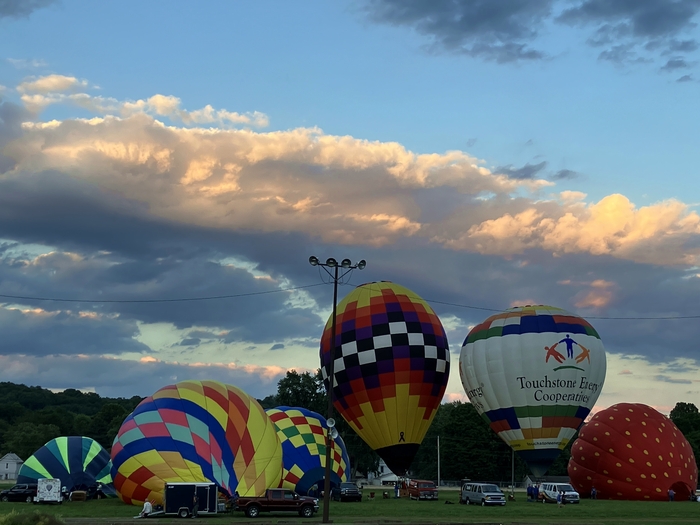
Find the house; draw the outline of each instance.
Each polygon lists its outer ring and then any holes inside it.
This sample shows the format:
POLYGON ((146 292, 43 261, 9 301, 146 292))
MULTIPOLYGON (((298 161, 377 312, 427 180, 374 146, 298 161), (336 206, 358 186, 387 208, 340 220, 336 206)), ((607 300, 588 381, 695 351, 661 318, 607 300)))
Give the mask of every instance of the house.
POLYGON ((16 480, 20 469, 23 464, 23 461, 20 457, 13 453, 7 453, 0 460, 0 480, 16 480))
POLYGON ((388 467, 384 461, 380 459, 378 464, 378 468, 376 472, 370 472, 366 480, 358 480, 361 484, 378 485, 394 485, 399 478, 388 467))

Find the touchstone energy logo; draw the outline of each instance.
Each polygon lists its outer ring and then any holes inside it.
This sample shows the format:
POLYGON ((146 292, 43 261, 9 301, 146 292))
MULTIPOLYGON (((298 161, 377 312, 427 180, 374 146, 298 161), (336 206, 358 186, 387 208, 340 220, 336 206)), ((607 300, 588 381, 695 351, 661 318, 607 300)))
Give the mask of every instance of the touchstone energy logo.
POLYGON ((590 355, 590 350, 571 338, 569 334, 566 334, 565 338, 557 342, 550 346, 545 346, 544 349, 546 351, 545 362, 549 363, 550 358, 563 366, 555 366, 552 370, 557 371, 565 369, 573 369, 585 371, 582 367, 576 365, 583 364, 585 360, 590 364, 591 360, 590 355), (557 350, 557 346, 561 344, 566 345, 566 356, 557 350), (575 352, 574 345, 578 348, 579 353, 575 357, 575 352))

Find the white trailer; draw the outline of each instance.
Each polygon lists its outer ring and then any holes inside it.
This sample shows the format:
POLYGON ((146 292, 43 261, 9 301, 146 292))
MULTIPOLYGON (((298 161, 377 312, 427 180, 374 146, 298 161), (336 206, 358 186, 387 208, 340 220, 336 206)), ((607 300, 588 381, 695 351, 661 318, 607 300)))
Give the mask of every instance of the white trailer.
POLYGON ((42 478, 37 480, 37 495, 35 498, 35 502, 40 503, 57 503, 61 504, 63 500, 61 480, 57 478, 42 478))

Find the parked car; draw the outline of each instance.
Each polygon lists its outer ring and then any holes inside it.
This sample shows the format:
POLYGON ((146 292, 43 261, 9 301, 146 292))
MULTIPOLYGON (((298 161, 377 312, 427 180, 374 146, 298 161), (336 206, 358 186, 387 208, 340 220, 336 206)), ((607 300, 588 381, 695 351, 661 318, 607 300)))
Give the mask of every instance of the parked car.
POLYGON ((462 487, 460 497, 460 503, 465 504, 479 504, 483 506, 497 505, 506 506, 506 498, 504 494, 497 485, 493 484, 476 482, 467 482, 462 487))
POLYGON ((557 500, 557 494, 562 492, 562 503, 573 503, 578 504, 580 501, 579 493, 568 483, 542 483, 540 487, 539 493, 543 503, 551 502, 556 504, 557 500))
POLYGON ((333 487, 331 491, 331 498, 336 501, 362 501, 362 494, 356 485, 356 484, 349 482, 343 482, 337 487, 333 487))
POLYGON ((5 502, 21 502, 23 501, 29 503, 33 502, 35 496, 37 496, 37 484, 15 484, 12 488, 4 490, 0 492, 0 501, 5 502))
POLYGON ((426 500, 437 501, 438 497, 438 491, 434 482, 427 480, 411 479, 408 484, 408 494, 410 499, 419 500, 426 500))

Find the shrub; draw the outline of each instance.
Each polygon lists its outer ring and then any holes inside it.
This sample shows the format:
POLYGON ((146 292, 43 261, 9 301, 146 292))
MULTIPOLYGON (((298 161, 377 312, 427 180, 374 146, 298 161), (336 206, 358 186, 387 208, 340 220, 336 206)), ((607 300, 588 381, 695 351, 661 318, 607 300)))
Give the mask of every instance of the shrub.
POLYGON ((58 516, 38 511, 30 512, 26 512, 19 513, 13 510, 13 511, 5 515, 0 515, 0 525, 65 525, 65 522, 58 516))

